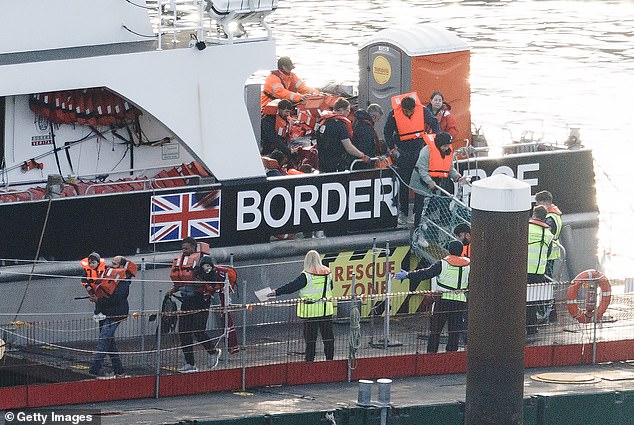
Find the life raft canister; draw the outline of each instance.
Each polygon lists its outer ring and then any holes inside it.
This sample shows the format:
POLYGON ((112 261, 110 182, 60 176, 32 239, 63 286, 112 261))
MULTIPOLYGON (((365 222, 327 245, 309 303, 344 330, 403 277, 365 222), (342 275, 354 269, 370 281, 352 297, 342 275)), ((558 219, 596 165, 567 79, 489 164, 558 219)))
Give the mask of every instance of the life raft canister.
POLYGON ((596 312, 596 319, 600 320, 610 304, 611 298, 611 285, 607 277, 601 272, 593 269, 589 269, 578 274, 573 280, 567 291, 567 308, 569 313, 580 323, 589 323, 593 322, 596 312), (597 299, 596 289, 593 291, 586 290, 585 310, 580 310, 577 298, 579 290, 583 285, 587 290, 590 283, 598 280, 598 286, 601 291, 601 298, 598 306, 596 305, 597 299))

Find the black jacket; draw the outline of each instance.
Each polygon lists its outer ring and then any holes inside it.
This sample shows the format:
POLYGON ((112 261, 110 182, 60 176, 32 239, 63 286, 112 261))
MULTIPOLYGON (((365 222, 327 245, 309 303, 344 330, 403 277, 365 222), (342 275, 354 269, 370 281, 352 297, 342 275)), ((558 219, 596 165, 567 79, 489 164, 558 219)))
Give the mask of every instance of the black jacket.
POLYGON ((375 133, 371 116, 364 110, 355 111, 355 118, 353 130, 352 144, 369 157, 374 157, 377 155, 375 147, 375 133))
POLYGON ((127 316, 129 313, 129 308, 128 299, 130 282, 128 274, 128 278, 119 282, 113 294, 109 297, 103 297, 98 299, 95 304, 95 314, 101 313, 108 317, 127 316))

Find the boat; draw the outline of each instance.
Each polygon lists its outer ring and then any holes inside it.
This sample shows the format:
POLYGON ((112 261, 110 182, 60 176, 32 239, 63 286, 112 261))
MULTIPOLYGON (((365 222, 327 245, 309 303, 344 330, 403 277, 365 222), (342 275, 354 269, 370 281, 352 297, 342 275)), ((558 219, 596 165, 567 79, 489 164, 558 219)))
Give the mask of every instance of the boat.
MULTIPOLYGON (((257 6, 234 0, 179 1, 151 3, 121 2, 116 8, 104 0, 89 3, 68 0, 63 8, 26 2, 6 2, 7 16, 16 17, 4 27, 0 47, 0 142, 2 155, 0 205, 1 258, 21 260, 47 259, 63 260, 78 259, 95 250, 105 256, 177 250, 180 240, 189 235, 218 247, 267 243, 275 235, 325 230, 327 235, 368 234, 397 228, 393 195, 398 183, 390 169, 267 179, 254 132, 259 134, 259 86, 244 84, 256 71, 275 68, 275 45, 265 17, 277 8, 277 0, 259 1, 257 6), (16 38, 21 21, 34 22, 48 37, 29 34, 16 38), (72 14, 60 13, 60 9, 77 11, 72 14), (100 16, 98 26, 91 17, 100 16)), ((454 104, 462 128, 469 129, 469 47, 450 31, 426 27, 417 29, 385 30, 360 45, 359 104, 377 102, 388 108, 390 95, 417 90, 423 99, 433 87, 422 82, 432 79, 454 104)), ((576 214, 597 214, 594 192, 576 189, 593 185, 590 151, 559 149, 494 159, 472 156, 459 165, 477 178, 502 171, 529 182, 536 190, 548 188, 571 221, 573 238, 587 238, 587 228, 596 228, 595 216, 576 227, 576 214), (551 172, 555 162, 560 170, 582 162, 587 173, 576 177, 574 186, 566 177, 551 172)), ((526 151, 547 145, 535 141, 526 151)), ((471 143, 470 131, 465 131, 466 143, 471 143)))
MULTIPOLYGON (((447 228, 425 249, 414 246, 409 230, 398 226, 395 198, 400 183, 392 167, 298 176, 267 177, 258 146, 260 85, 247 83, 255 72, 275 68, 275 43, 265 18, 277 8, 278 0, 246 2, 236 0, 108 1, 63 0, 54 4, 4 1, 4 12, 13 18, 2 29, 0 40, 0 143, 2 154, 0 205, 0 258, 4 264, 1 289, 6 294, 25 294, 21 302, 2 303, 0 314, 15 316, 7 331, 14 340, 38 314, 69 312, 88 314, 89 304, 77 304, 68 294, 83 295, 81 285, 64 275, 80 272, 77 261, 94 250, 105 256, 123 254, 141 263, 139 281, 165 283, 165 270, 183 238, 190 235, 213 246, 213 257, 238 266, 239 280, 255 290, 288 278, 290 261, 299 260, 309 248, 319 248, 335 274, 336 296, 347 297, 388 292, 388 269, 415 266, 419 258, 437 258, 450 235, 447 228), (36 266, 45 297, 25 297, 36 266), (326 238, 278 240, 280 236, 324 230, 326 238), (31 21, 46 38, 23 33, 20 22, 31 21), (44 262, 21 267, 21 274, 11 265, 40 259, 44 262), (143 257, 152 258, 153 268, 144 268, 143 257)), ((596 239, 598 219, 591 151, 575 146, 557 146, 539 138, 525 138, 506 148, 503 156, 489 154, 480 134, 470 131, 470 47, 450 31, 428 26, 384 30, 359 43, 360 67, 358 102, 361 108, 376 102, 388 110, 392 95, 416 91, 424 99, 434 89, 443 90, 459 115, 465 137, 456 144, 458 170, 475 181, 502 172, 530 184, 532 194, 547 188, 564 212, 566 260, 561 276, 563 280, 597 264, 596 239)), ((151 377, 143 370, 125 392, 107 393, 108 382, 64 382, 64 390, 50 392, 37 385, 5 391, 7 407, 77 403, 78 388, 87 388, 85 401, 148 397, 155 385, 151 377)), ((336 370, 320 362, 310 372, 299 362, 285 369, 278 364, 250 366, 249 385, 264 385, 290 378, 299 383, 330 382, 343 378, 345 366, 340 358, 336 370)), ((238 374, 229 369, 198 374, 169 376, 160 387, 162 396, 237 389, 238 374), (218 371, 222 379, 208 379, 218 371)), ((397 362, 386 366, 379 356, 371 356, 353 375, 388 373, 396 375, 435 373, 431 362, 421 369, 413 359, 405 371, 397 362)), ((130 300, 138 315, 128 323, 143 323, 151 302, 135 284, 130 300)), ((469 211, 469 186, 451 201, 458 211, 469 211)), ((392 311, 416 312, 419 306, 403 296, 392 311)), ((457 360, 446 372, 462 372, 465 352, 448 354, 457 360)), ((578 360, 572 349, 563 354, 562 365, 578 360)), ((133 337, 147 337, 149 327, 132 328, 133 337)), ((241 304, 256 302, 254 294, 245 292, 241 304)), ((539 353, 551 352, 547 345, 533 351, 532 363, 539 353)), ((620 353, 598 358, 616 362, 620 353)), ((394 283, 393 292, 410 290, 394 283)), ((251 318, 257 321, 263 313, 256 309, 251 318)), ((468 221, 468 215, 457 215, 457 220, 468 221)), ((88 379, 79 372, 73 379, 88 379)))

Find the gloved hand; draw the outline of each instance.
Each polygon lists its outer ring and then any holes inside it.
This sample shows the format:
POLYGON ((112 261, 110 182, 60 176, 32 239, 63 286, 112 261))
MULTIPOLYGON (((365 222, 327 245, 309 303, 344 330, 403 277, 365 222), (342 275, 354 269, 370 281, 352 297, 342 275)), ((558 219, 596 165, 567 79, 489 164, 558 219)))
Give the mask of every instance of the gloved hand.
POLYGON ((407 279, 408 272, 404 270, 402 270, 395 274, 394 273, 394 278, 400 280, 407 279))
POLYGON ((392 148, 388 153, 389 156, 395 161, 400 157, 400 153, 397 148, 392 148))

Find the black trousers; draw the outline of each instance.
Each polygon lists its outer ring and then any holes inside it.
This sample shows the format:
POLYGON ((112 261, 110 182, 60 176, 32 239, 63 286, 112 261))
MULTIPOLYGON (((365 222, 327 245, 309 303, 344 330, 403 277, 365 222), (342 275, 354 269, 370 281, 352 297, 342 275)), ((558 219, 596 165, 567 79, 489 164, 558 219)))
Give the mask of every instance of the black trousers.
POLYGON ((183 298, 183 302, 181 307, 182 313, 179 317, 179 333, 182 349, 186 362, 191 365, 195 364, 193 343, 194 339, 201 343, 208 353, 213 354, 215 351, 215 345, 206 331, 210 302, 206 301, 200 295, 200 299, 195 298, 183 298))
MULTIPOLYGON (((537 316, 538 306, 544 303, 544 301, 531 301, 527 302, 526 315, 526 331, 527 335, 535 335, 538 331, 538 323, 537 316)), ((541 283, 544 283, 546 280, 543 274, 536 274, 528 273, 527 284, 529 285, 541 283)))
POLYGON ((332 316, 324 316, 326 317, 310 318, 304 318, 304 337, 306 346, 305 355, 305 359, 308 363, 314 361, 316 348, 316 342, 319 331, 322 338, 326 360, 333 360, 334 356, 334 337, 332 316))
POLYGON ((430 323, 430 335, 427 347, 427 353, 437 353, 440 340, 440 335, 444 327, 446 322, 448 322, 449 339, 446 348, 446 352, 457 351, 460 337, 463 330, 463 316, 467 308, 467 303, 462 301, 441 299, 440 301, 435 303, 434 310, 430 323))
POLYGON ((402 142, 397 142, 397 147, 400 155, 396 162, 398 173, 402 179, 399 185, 399 211, 407 216, 409 213, 409 186, 412 173, 423 145, 422 139, 415 139, 402 142))

